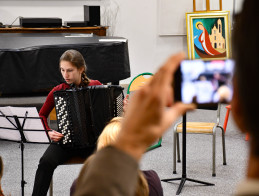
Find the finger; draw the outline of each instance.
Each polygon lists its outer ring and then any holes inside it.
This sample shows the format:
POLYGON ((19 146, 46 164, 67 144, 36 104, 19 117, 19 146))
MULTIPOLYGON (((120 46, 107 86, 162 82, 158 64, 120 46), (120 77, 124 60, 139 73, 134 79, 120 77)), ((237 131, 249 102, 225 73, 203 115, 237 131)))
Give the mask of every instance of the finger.
POLYGON ((59 141, 63 136, 53 136, 52 140, 55 141, 59 141))
POLYGON ((59 132, 53 130, 53 135, 59 136, 63 136, 64 135, 59 132))
POLYGON ((124 104, 127 104, 129 100, 128 101, 129 95, 125 95, 127 96, 123 99, 124 104))
POLYGON ((180 52, 175 55, 173 55, 170 57, 169 58, 167 61, 166 66, 170 66, 168 67, 172 68, 172 71, 176 71, 176 70, 180 64, 181 61, 185 59, 185 54, 184 52, 180 52))
POLYGON ((165 84, 171 84, 172 82, 174 72, 175 72, 180 64, 181 61, 185 58, 185 54, 182 52, 180 53, 179 53, 170 57, 167 61, 158 71, 154 76, 152 79, 152 82, 151 80, 150 85, 152 85, 160 87, 164 85, 165 84))
POLYGON ((53 132, 51 131, 49 131, 48 134, 51 138, 53 136, 53 132))
POLYGON ((59 134, 54 136, 57 138, 62 138, 64 136, 61 134, 59 134))
POLYGON ((174 77, 174 73, 180 64, 180 63, 184 58, 185 57, 184 53, 177 53, 179 54, 170 57, 164 65, 164 66, 161 67, 155 75, 150 83, 150 87, 152 88, 152 93, 157 95, 160 96, 161 96, 161 103, 162 105, 171 106, 173 102, 173 93, 172 84, 174 77), (166 96, 164 95, 167 94, 166 96))
POLYGON ((58 132, 55 133, 59 136, 63 136, 63 134, 58 132))
POLYGON ((168 122, 164 123, 168 125, 165 125, 169 127, 172 123, 173 122, 177 120, 180 116, 184 114, 188 111, 193 110, 197 107, 196 106, 195 104, 184 104, 180 102, 179 102, 175 104, 166 111, 165 117, 165 121, 167 121, 168 122))

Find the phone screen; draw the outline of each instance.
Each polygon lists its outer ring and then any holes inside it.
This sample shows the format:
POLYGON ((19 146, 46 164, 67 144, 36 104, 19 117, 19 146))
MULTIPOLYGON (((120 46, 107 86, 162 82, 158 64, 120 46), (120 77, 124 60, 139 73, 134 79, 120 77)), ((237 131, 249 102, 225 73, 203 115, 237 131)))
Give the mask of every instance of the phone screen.
POLYGON ((215 60, 211 61, 193 60, 183 60, 180 65, 181 97, 181 101, 185 103, 191 103, 204 104, 217 103, 221 102, 224 103, 228 103, 231 101, 233 93, 233 87, 232 82, 234 67, 234 60, 215 60))

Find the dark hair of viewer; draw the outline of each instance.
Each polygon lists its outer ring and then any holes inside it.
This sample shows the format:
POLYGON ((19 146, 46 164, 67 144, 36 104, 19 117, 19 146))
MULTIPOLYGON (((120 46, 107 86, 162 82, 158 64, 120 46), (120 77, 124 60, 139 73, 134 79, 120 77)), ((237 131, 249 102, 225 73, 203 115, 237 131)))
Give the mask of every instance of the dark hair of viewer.
POLYGON ((245 128, 251 136, 251 142, 253 154, 259 157, 259 142, 254 140, 259 137, 259 128, 257 123, 258 119, 259 105, 259 100, 257 96, 255 96, 259 90, 258 80, 259 76, 259 38, 258 34, 259 26, 252 23, 259 20, 259 16, 258 12, 259 2, 258 0, 246 0, 243 5, 243 9, 241 13, 236 16, 235 21, 233 36, 233 57, 236 63, 235 70, 235 80, 237 88, 237 95, 239 99, 240 104, 240 108, 242 112, 245 124, 245 128))

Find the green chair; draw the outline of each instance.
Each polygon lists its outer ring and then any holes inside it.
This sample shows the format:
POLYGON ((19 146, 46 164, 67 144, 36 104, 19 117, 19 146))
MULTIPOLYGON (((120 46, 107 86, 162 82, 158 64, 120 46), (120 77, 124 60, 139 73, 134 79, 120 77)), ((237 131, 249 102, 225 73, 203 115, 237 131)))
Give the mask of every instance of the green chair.
MULTIPOLYGON (((130 83, 128 87, 127 92, 128 95, 132 92, 137 90, 143 86, 144 86, 144 84, 152 78, 153 74, 148 72, 144 72, 146 73, 142 73, 133 78, 133 79, 130 83)), ((149 151, 156 148, 161 146, 162 140, 162 136, 158 141, 148 148, 147 151, 149 151)))

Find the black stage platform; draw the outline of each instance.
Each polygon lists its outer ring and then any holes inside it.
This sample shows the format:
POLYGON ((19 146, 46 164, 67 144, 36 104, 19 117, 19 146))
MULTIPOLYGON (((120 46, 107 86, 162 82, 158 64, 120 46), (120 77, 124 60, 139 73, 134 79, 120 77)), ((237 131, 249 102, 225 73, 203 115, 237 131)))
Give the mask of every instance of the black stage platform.
POLYGON ((87 66, 87 74, 89 78, 98 80, 103 83, 117 83, 121 80, 130 77, 130 69, 128 49, 128 43, 125 38, 117 37, 99 37, 94 35, 90 37, 86 34, 68 34, 64 33, 40 34, 39 33, 33 34, 23 34, 14 33, 10 34, 0 34, 0 96, 16 96, 29 94, 30 95, 41 93, 46 93, 56 85, 60 84, 63 80, 59 70, 59 59, 63 52, 69 49, 75 49, 82 53, 85 59, 87 66))

